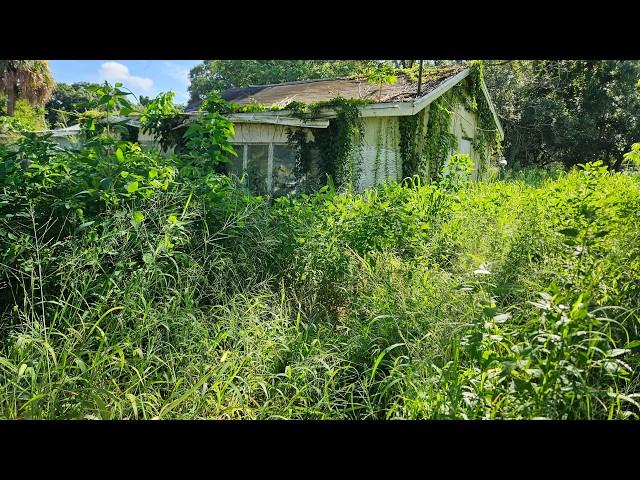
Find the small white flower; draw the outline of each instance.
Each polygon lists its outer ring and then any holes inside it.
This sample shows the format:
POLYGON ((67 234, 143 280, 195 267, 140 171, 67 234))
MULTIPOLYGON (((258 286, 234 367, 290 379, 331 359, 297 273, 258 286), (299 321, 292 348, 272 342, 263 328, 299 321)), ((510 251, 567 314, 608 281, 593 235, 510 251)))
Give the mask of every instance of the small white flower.
POLYGON ((478 269, 473 272, 475 274, 482 274, 487 275, 492 273, 488 270, 488 266, 484 264, 482 264, 478 269))

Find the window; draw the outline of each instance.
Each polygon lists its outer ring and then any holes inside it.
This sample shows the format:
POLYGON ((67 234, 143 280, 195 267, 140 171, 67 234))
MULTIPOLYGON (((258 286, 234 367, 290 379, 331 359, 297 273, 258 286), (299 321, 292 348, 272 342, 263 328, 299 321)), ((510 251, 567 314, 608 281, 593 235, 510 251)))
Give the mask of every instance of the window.
POLYGON ((237 158, 229 155, 231 162, 226 169, 228 173, 240 177, 245 173, 247 185, 252 192, 259 195, 269 194, 279 196, 294 192, 296 183, 295 172, 296 153, 294 148, 287 144, 257 143, 248 143, 246 144, 233 144, 233 148, 238 153, 237 158))
POLYGON ((246 169, 248 186, 251 191, 259 195, 264 195, 269 193, 269 180, 268 176, 269 168, 269 144, 251 144, 247 145, 246 162, 246 169))
POLYGON ((461 138, 463 139, 459 139, 458 152, 461 153, 471 156, 471 142, 470 140, 466 138, 461 138))
POLYGON ((296 184, 295 172, 296 156, 295 150, 290 145, 273 145, 273 181, 272 188, 274 196, 281 196, 294 191, 296 184))
POLYGON ((244 145, 232 145, 237 155, 238 156, 228 155, 231 162, 227 168, 228 173, 234 175, 238 177, 242 177, 244 170, 244 145))

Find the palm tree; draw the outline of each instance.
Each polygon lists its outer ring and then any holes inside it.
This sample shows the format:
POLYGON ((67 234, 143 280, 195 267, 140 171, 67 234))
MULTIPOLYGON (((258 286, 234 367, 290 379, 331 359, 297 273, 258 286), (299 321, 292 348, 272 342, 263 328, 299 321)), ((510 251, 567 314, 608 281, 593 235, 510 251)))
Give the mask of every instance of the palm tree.
POLYGON ((47 60, 0 60, 0 91, 4 91, 7 96, 7 115, 13 116, 16 101, 19 96, 27 99, 31 105, 44 105, 50 98, 52 94, 54 86, 54 82, 47 60))

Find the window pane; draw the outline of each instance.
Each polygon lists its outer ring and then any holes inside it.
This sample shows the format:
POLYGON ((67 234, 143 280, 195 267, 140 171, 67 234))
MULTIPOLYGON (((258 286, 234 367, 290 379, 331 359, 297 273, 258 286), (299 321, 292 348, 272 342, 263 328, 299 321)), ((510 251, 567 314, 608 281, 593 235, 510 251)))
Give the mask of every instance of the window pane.
POLYGON ((273 195, 278 196, 293 192, 296 186, 295 171, 296 153, 294 147, 287 145, 274 145, 273 149, 273 195))
POLYGON ((255 194, 262 195, 267 193, 268 152, 268 145, 248 145, 247 158, 247 168, 248 186, 255 194))
POLYGON ((226 156, 231 160, 231 163, 227 164, 227 169, 228 173, 236 176, 241 177, 243 173, 243 157, 244 145, 238 144, 233 144, 232 147, 237 154, 237 157, 227 153, 226 152, 226 156))
POLYGON ((458 148, 458 152, 468 155, 472 154, 471 153, 471 144, 470 140, 466 139, 460 139, 458 143, 459 143, 458 148))

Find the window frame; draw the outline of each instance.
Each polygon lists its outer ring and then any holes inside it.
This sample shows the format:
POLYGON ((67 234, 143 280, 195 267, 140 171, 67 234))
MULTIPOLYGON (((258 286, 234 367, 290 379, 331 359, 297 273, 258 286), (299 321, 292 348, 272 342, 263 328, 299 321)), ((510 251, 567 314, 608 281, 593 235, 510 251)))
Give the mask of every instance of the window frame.
POLYGON ((293 148, 288 142, 250 142, 244 141, 242 142, 231 142, 231 144, 235 149, 242 145, 242 175, 247 174, 248 160, 248 149, 249 145, 268 145, 267 171, 267 193, 269 196, 273 195, 273 179, 274 157, 274 146, 284 146, 293 148))

